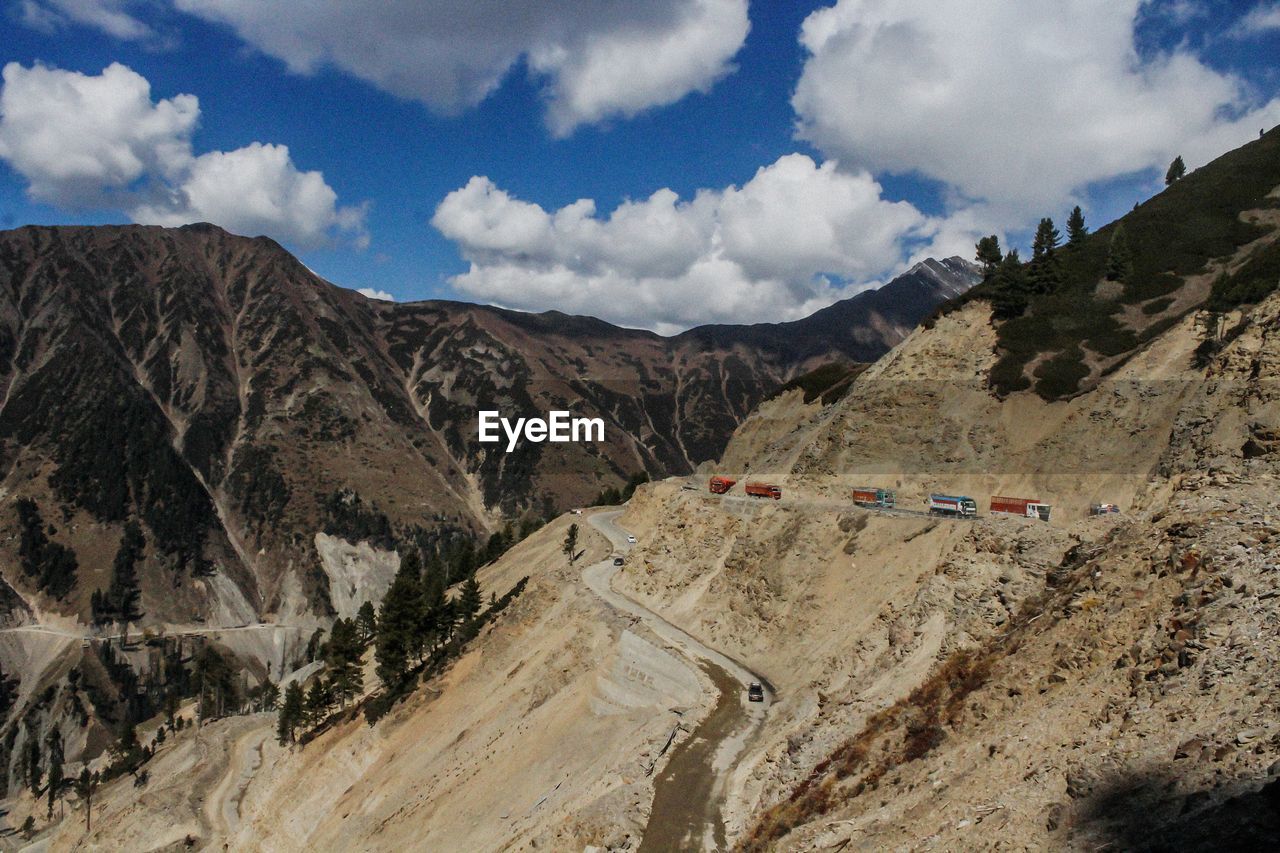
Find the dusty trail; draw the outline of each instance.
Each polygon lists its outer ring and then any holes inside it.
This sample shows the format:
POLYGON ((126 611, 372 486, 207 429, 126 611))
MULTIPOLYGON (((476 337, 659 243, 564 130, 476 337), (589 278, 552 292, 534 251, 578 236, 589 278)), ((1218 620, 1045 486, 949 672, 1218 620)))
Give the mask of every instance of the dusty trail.
MULTIPOLYGON (((721 693, 714 710, 689 737, 678 746, 656 783, 652 812, 641 843, 641 850, 691 850, 724 849, 725 833, 721 811, 728 778, 749 738, 757 730, 774 697, 769 683, 730 657, 711 648, 632 599, 615 591, 610 583, 620 569, 609 558, 584 569, 583 578, 590 589, 610 606, 639 618, 648 628, 702 667, 721 693), (763 684, 766 698, 761 703, 747 703, 744 689, 753 681, 763 684)), ((630 551, 626 531, 614 522, 621 510, 593 514, 587 521, 609 539, 619 553, 630 551)))
MULTIPOLYGON (((4 628, 0 628, 0 633, 32 633, 50 635, 82 640, 98 640, 119 639, 125 636, 122 632, 110 633, 62 628, 49 625, 34 624, 4 628)), ((189 628, 168 632, 162 636, 172 638, 240 632, 267 631, 304 631, 304 627, 269 623, 252 624, 223 627, 189 628)), ((126 636, 139 641, 143 640, 143 629, 134 627, 126 636)))
POLYGON ((809 511, 845 513, 855 510, 889 516, 916 518, 929 518, 944 521, 971 522, 986 516, 982 515, 963 517, 934 514, 926 510, 918 510, 901 507, 891 508, 859 506, 843 499, 801 498, 797 499, 784 496, 781 501, 775 501, 741 495, 721 495, 718 502, 723 506, 738 507, 770 506, 775 505, 785 508, 809 511))
POLYGON ((271 733, 271 716, 267 714, 260 727, 250 730, 235 740, 229 749, 227 770, 205 803, 205 817, 211 829, 213 840, 229 838, 235 831, 241 819, 240 806, 245 791, 262 762, 262 747, 271 733))
POLYGON ((702 667, 721 693, 716 706, 690 737, 679 744, 655 784, 655 792, 650 821, 641 840, 639 852, 727 850, 726 834, 721 814, 724 793, 723 777, 715 772, 716 759, 722 745, 742 729, 743 716, 738 685, 725 671, 711 664, 702 667))

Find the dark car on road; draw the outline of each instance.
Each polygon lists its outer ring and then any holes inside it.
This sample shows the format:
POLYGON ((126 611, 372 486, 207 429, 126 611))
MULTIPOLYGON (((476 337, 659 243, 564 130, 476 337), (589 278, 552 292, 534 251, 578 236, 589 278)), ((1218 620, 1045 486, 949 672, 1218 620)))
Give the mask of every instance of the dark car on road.
POLYGON ((615 556, 613 559, 613 565, 620 566, 624 564, 624 558, 621 556, 615 556))
POLYGON ((758 682, 751 682, 748 688, 748 699, 752 702, 764 702, 764 694, 762 685, 758 682))

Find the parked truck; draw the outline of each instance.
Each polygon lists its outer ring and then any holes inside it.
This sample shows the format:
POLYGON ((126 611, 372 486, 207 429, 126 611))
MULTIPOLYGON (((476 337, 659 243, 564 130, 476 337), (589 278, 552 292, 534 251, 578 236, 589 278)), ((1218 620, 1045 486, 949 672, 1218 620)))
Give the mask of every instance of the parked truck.
POLYGON ((895 492, 887 489, 866 487, 857 487, 852 490, 852 499, 855 504, 862 507, 891 509, 895 507, 896 497, 895 492))
POLYGON ((964 496, 952 496, 931 494, 928 499, 928 509, 931 514, 955 517, 973 517, 977 516, 976 503, 972 498, 964 496))
POLYGON ((726 477, 718 476, 714 476, 710 478, 709 487, 709 491, 713 494, 725 494, 735 485, 736 481, 726 477))
POLYGON ((769 498, 776 500, 780 499, 782 495, 781 489, 776 485, 757 482, 748 482, 745 487, 746 494, 750 496, 769 498))
POLYGON ((1051 505, 1043 503, 1038 499, 1019 498, 992 496, 990 500, 990 513, 995 514, 1015 515, 1026 518, 1048 521, 1051 513, 1051 505))
POLYGON ((1117 504, 1109 503, 1098 503, 1090 505, 1090 515, 1094 516, 1118 513, 1121 511, 1117 504))

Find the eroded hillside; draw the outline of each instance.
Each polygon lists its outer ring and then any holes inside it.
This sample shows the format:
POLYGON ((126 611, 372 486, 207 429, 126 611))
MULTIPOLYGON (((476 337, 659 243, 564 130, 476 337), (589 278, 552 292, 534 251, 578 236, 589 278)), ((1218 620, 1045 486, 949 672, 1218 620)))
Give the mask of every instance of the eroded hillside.
MULTIPOLYGON (((491 850, 534 845, 541 849, 578 849, 591 843, 620 848, 635 844, 645 825, 653 795, 654 767, 677 724, 691 730, 714 702, 715 692, 703 674, 639 622, 616 614, 582 583, 581 568, 608 555, 608 542, 585 526, 579 560, 571 568, 561 550, 569 516, 536 533, 478 576, 483 588, 503 592, 528 575, 524 591, 445 673, 418 687, 373 726, 354 712, 303 745, 282 746, 277 742, 275 714, 237 716, 183 729, 164 743, 147 765, 148 781, 139 787, 126 775, 95 793, 93 829, 85 833, 83 802, 70 795, 66 818, 40 837, 51 851, 77 848, 154 849, 186 844, 208 849, 316 850, 413 848, 491 850)), ((16 823, 34 804, 26 794, 15 802, 16 823)), ((379 688, 369 660, 366 675, 369 693, 379 688)), ((33 809, 44 825, 43 799, 33 809)))
MULTIPOLYGON (((734 653, 773 681, 779 694, 758 740, 737 768, 728 813, 733 843, 746 849, 983 848, 997 843, 1034 848, 1256 848, 1277 837, 1274 803, 1280 755, 1276 692, 1268 677, 1280 621, 1274 502, 1280 410, 1275 401, 1280 295, 1216 315, 1189 310, 1148 336, 1083 390, 1056 401, 1027 391, 1000 396, 992 387, 1002 354, 1001 327, 986 301, 972 298, 919 331, 854 380, 838 401, 805 400, 800 389, 767 403, 739 428, 716 471, 739 481, 723 498, 665 482, 638 492, 623 521, 640 531, 641 548, 617 585, 689 631, 734 653), (974 496, 984 516, 989 495, 1033 496, 1054 506, 1050 523, 1002 516, 953 521, 920 512, 933 492, 974 496), (900 514, 854 508, 848 494, 854 485, 895 488, 900 514), (781 501, 749 498, 742 492, 746 478, 780 485, 781 501), (1095 502, 1119 503, 1121 514, 1089 517, 1095 502)), ((1272 243, 1256 238, 1217 263, 1229 270, 1244 269, 1272 243)))

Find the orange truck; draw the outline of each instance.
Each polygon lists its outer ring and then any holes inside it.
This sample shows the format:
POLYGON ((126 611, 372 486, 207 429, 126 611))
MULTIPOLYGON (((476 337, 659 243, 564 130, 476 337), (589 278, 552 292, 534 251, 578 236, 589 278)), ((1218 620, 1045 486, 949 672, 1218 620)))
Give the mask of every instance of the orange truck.
POLYGON ((780 499, 782 495, 782 491, 778 486, 770 484, 755 482, 749 482, 745 487, 746 494, 750 496, 769 498, 776 500, 780 499))
POLYGON ((1051 511, 1051 506, 1043 503, 1038 499, 1017 498, 993 496, 990 501, 990 513, 995 514, 1005 514, 1048 521, 1051 511))
POLYGON ((709 487, 709 491, 713 494, 725 494, 735 485, 736 481, 732 479, 720 476, 714 476, 710 478, 709 487))

